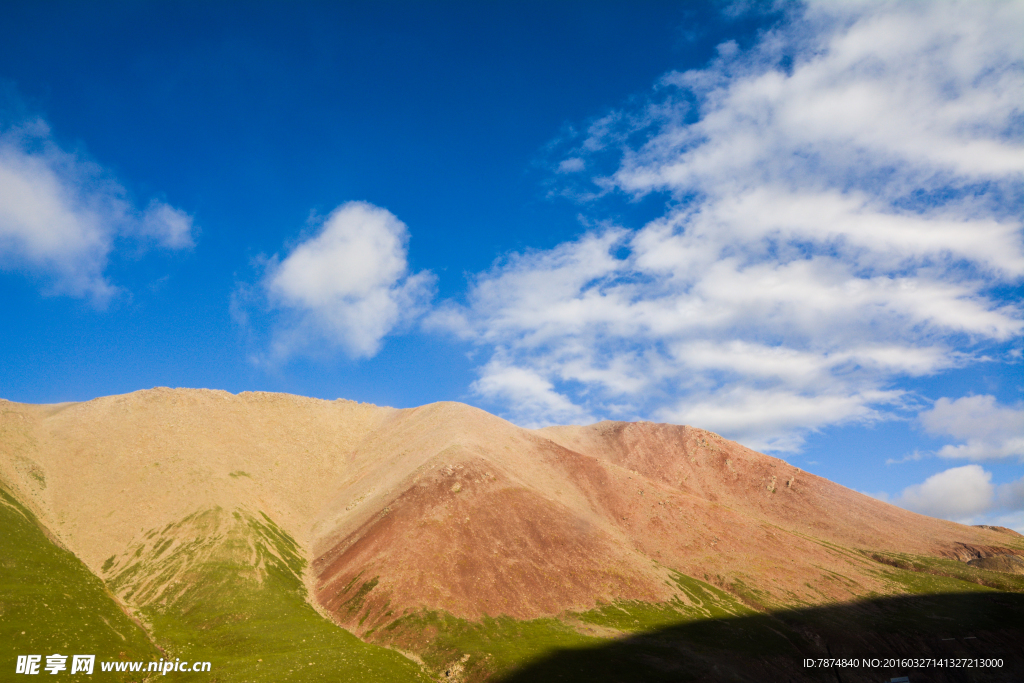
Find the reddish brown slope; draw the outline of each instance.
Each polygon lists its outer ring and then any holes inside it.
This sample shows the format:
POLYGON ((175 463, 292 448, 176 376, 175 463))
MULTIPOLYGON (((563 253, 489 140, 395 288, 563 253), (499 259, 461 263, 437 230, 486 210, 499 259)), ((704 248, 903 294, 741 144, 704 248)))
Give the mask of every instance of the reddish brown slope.
POLYGON ((585 427, 553 427, 539 431, 556 443, 633 471, 662 484, 764 520, 784 529, 849 546, 955 557, 957 543, 962 543, 966 532, 977 543, 999 543, 1005 536, 980 534, 978 529, 909 512, 856 492, 701 429, 666 424, 605 422, 585 427))
POLYGON ((609 423, 528 431, 461 404, 437 404, 397 414, 351 456, 352 462, 366 462, 362 481, 353 482, 325 514, 316 551, 317 598, 345 624, 364 631, 409 608, 442 609, 467 618, 503 614, 524 618, 582 609, 613 599, 667 600, 675 594, 665 567, 729 587, 752 601, 820 603, 887 591, 872 562, 853 549, 953 556, 969 547, 968 555, 1007 544, 1007 534, 923 517, 870 498, 699 429, 672 425, 609 423), (338 512, 357 501, 363 513, 346 517, 338 512), (388 471, 388 487, 369 490, 388 471))
POLYGON ((565 449, 489 414, 461 404, 445 403, 399 412, 349 456, 349 468, 356 473, 316 523, 323 537, 314 547, 318 599, 346 623, 362 620, 366 610, 352 600, 362 583, 376 577, 379 581, 368 607, 391 601, 392 606, 440 608, 464 617, 505 614, 523 618, 592 606, 595 601, 629 597, 654 601, 668 596, 661 573, 652 571, 650 560, 629 548, 628 537, 596 511, 550 455, 565 449))

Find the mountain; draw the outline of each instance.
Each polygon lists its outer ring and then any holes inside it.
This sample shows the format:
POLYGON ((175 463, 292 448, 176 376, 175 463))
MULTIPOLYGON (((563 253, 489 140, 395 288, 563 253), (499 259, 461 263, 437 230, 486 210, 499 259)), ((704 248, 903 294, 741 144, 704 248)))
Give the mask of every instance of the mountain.
MULTIPOLYGON (((622 671, 610 665, 586 674, 588 680, 764 680, 776 675, 815 681, 821 672, 802 668, 802 659, 848 648, 884 653, 951 647, 964 637, 1024 667, 1024 652, 1011 652, 1024 634, 1024 577, 1014 572, 1024 551, 1024 537, 1008 529, 971 527, 918 515, 868 497, 695 427, 617 422, 526 430, 463 403, 440 403, 402 410, 340 400, 326 401, 279 394, 162 388, 79 403, 40 406, 0 402, 0 483, 20 526, 31 527, 106 592, 107 605, 135 628, 139 657, 209 659, 217 676, 175 673, 185 680, 497 680, 531 670, 535 680, 572 678, 573 653, 618 653, 613 660, 636 662, 622 671), (971 599, 971 615, 946 616, 936 600, 963 608, 963 595, 971 599)), ((50 576, 15 561, 0 566, 0 580, 35 581, 45 594, 50 576)), ((0 639, 25 630, 27 602, 3 598, 21 607, 0 612, 0 639)), ((880 680, 878 671, 848 671, 844 680, 880 680)), ((75 638, 66 635, 46 641, 50 626, 33 641, 55 647, 75 638)), ((1002 668, 996 675, 1018 675, 1024 668, 1002 668)))

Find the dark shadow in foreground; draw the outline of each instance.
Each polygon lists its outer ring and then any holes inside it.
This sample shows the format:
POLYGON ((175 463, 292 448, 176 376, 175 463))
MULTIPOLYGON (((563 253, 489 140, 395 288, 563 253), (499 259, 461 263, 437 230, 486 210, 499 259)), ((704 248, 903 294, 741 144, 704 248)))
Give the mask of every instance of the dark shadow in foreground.
POLYGON ((652 683, 684 681, 879 683, 905 675, 911 683, 989 683, 1024 682, 1024 594, 980 592, 882 598, 831 606, 781 611, 770 614, 687 623, 623 639, 595 648, 557 652, 500 678, 501 683, 652 683), (821 659, 859 659, 858 667, 821 667, 821 659), (990 659, 1002 660, 1000 666, 980 666, 990 659), (943 660, 943 666, 922 660, 943 660), (815 667, 808 667, 804 660, 813 660, 815 667), (880 660, 865 666, 864 659, 880 660))

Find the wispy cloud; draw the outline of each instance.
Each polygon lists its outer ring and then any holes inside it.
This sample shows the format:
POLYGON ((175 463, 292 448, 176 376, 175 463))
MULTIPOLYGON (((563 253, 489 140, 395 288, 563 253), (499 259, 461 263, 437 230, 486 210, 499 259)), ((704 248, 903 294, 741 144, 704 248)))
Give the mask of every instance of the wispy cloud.
POLYGON ((280 314, 274 326, 270 357, 280 360, 298 353, 314 352, 325 347, 341 349, 352 358, 371 357, 379 351, 383 338, 399 325, 421 313, 432 296, 435 278, 429 271, 409 274, 407 258, 408 228, 388 210, 363 202, 349 202, 338 207, 322 222, 315 234, 296 245, 283 259, 274 258, 267 262, 261 286, 267 303, 280 314))
POLYGON ((1024 276, 1024 249, 1018 205, 1024 158, 1019 132, 1024 94, 1024 9, 1018 4, 901 3, 873 5, 828 2, 803 7, 747 52, 728 45, 706 69, 665 75, 646 103, 611 113, 557 143, 551 170, 568 195, 585 199, 599 229, 547 251, 512 255, 473 280, 466 304, 445 306, 432 320, 493 352, 476 390, 529 424, 551 421, 542 402, 518 406, 500 384, 515 368, 543 383, 545 395, 583 416, 655 418, 696 423, 759 447, 783 451, 799 449, 805 433, 831 425, 890 419, 895 411, 915 408, 894 380, 963 366, 977 360, 977 344, 1018 338, 1024 328, 1019 301, 1000 299, 991 292, 1024 276), (600 223, 606 202, 653 194, 667 197, 665 214, 636 230, 600 223))
POLYGON ((553 422, 563 424, 590 424, 596 420, 553 389, 552 383, 537 372, 504 364, 499 358, 494 358, 482 369, 480 378, 471 386, 473 391, 492 400, 502 402, 509 406, 509 413, 520 424, 529 428, 544 426, 553 422), (533 420, 540 414, 545 418, 541 423, 533 420))
POLYGON ((908 462, 914 462, 922 460, 925 455, 918 450, 915 449, 912 453, 900 458, 888 458, 885 462, 886 465, 902 464, 908 462))
POLYGON ((126 190, 100 166, 77 153, 64 150, 54 140, 46 123, 38 118, 0 129, 0 267, 41 276, 46 283, 45 292, 89 298, 99 305, 105 304, 118 290, 105 275, 106 266, 119 238, 134 241, 135 249, 153 246, 174 250, 191 248, 194 244, 192 216, 155 198, 145 209, 138 209, 128 198, 126 190))

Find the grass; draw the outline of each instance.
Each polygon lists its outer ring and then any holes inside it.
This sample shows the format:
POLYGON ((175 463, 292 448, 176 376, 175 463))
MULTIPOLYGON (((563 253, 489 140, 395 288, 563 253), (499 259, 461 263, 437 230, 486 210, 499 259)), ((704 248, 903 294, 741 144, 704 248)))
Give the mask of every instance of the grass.
POLYGON ((896 553, 865 553, 864 556, 880 564, 879 572, 898 592, 916 595, 947 593, 987 591, 999 591, 1024 593, 1024 576, 992 571, 973 567, 957 560, 896 553))
MULTIPOLYGON (((67 670, 61 673, 62 680, 91 680, 89 676, 78 674, 70 676, 71 654, 93 654, 97 657, 96 672, 102 660, 158 660, 162 655, 139 626, 130 619, 104 585, 77 557, 52 542, 31 512, 15 500, 7 491, 0 488, 0 635, 0 678, 14 677, 17 655, 41 654, 45 666, 45 656, 56 653, 68 656, 67 670)), ((132 681, 132 674, 107 673, 103 680, 132 681)))
MULTIPOLYGON (((763 625, 738 627, 739 619, 759 615, 732 595, 709 584, 676 572, 670 572, 673 587, 679 592, 675 600, 664 603, 649 603, 638 601, 619 601, 582 612, 572 612, 553 618, 520 621, 508 617, 486 618, 479 621, 467 621, 441 611, 422 611, 402 616, 366 636, 372 639, 417 652, 428 666, 442 675, 454 667, 464 667, 463 680, 475 681, 511 675, 534 662, 569 652, 585 653, 608 645, 615 637, 656 632, 686 624, 705 624, 691 643, 694 647, 720 649, 722 642, 729 642, 731 648, 754 653, 773 652, 786 647, 784 639, 774 630, 763 625), (596 635, 587 634, 589 625, 599 627, 596 635)), ((634 676, 644 668, 643 659, 648 654, 664 657, 666 645, 653 639, 621 664, 623 676, 634 676)))
POLYGON ((486 677, 504 674, 524 664, 555 651, 583 648, 604 642, 605 640, 581 634, 568 624, 553 618, 526 620, 516 620, 509 617, 485 618, 480 621, 470 621, 455 617, 445 612, 424 610, 400 617, 375 632, 368 634, 369 638, 418 652, 427 666, 442 675, 456 666, 464 669, 465 680, 480 680, 486 677))
MULTIPOLYGON (((759 612, 749 607, 732 594, 692 577, 671 570, 672 581, 680 592, 672 601, 665 603, 649 603, 637 601, 620 601, 575 615, 580 621, 615 629, 627 633, 639 634, 675 631, 680 627, 701 627, 688 629, 685 641, 693 652, 721 652, 723 643, 728 643, 728 649, 735 653, 758 655, 786 652, 791 649, 784 634, 785 628, 759 612)), ((665 646, 655 637, 646 642, 647 653, 651 658, 664 655, 665 646)), ((636 645, 634 654, 643 655, 644 646, 636 645)))
POLYGON ((700 620, 721 619, 757 614, 732 595, 707 583, 672 570, 670 570, 672 584, 679 592, 674 600, 664 603, 650 603, 638 601, 621 601, 572 615, 581 621, 625 632, 642 632, 700 620))
POLYGON ((180 681, 319 681, 416 682, 430 680, 416 663, 387 648, 366 643, 322 617, 309 605, 301 576, 305 564, 294 541, 265 515, 258 516, 215 509, 196 514, 151 536, 139 550, 130 551, 125 565, 115 570, 110 585, 131 596, 150 625, 154 638, 173 656, 187 661, 212 661, 211 674, 174 674, 180 681))

